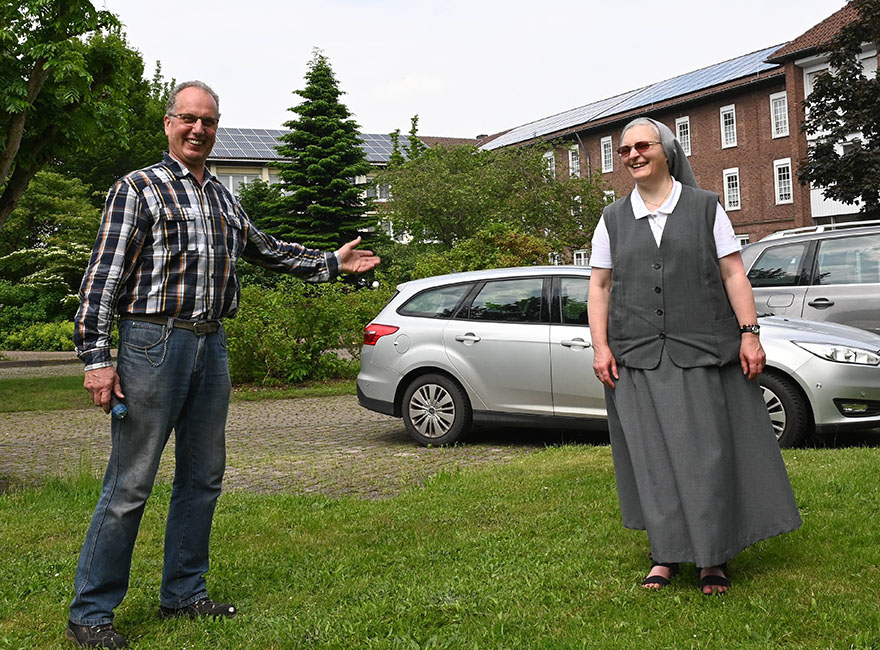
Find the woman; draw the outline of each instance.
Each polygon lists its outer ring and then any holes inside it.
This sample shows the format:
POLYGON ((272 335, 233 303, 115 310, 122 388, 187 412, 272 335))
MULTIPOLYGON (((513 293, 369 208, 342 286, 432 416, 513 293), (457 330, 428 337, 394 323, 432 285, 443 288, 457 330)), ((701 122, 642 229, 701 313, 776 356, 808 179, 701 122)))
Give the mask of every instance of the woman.
POLYGON ((624 127, 618 154, 636 184, 633 193, 607 206, 593 236, 589 309, 595 373, 605 386, 613 458, 624 527, 647 530, 653 566, 641 585, 657 590, 669 584, 680 562, 694 562, 699 569, 700 589, 704 594, 725 593, 729 587, 726 562, 752 543, 796 529, 801 521, 757 380, 765 362, 752 292, 745 273, 734 231, 715 194, 699 189, 682 148, 666 125, 641 117, 624 127))

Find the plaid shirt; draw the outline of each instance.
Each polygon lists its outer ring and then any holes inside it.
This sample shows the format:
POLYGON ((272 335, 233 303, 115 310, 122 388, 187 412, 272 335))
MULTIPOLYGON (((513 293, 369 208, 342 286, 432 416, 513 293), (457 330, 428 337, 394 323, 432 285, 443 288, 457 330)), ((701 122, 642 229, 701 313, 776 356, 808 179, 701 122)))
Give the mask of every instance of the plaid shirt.
POLYGON ((249 219, 238 201, 207 169, 201 186, 188 169, 166 153, 161 163, 131 173, 116 182, 109 191, 96 243, 80 289, 81 304, 75 319, 74 340, 78 355, 90 370, 111 365, 110 338, 112 315, 155 315, 192 320, 211 320, 234 315, 238 308, 239 286, 234 267, 239 257, 272 270, 296 274, 311 282, 326 281, 338 275, 338 262, 335 254, 306 248, 298 244, 282 242, 258 230, 249 219))

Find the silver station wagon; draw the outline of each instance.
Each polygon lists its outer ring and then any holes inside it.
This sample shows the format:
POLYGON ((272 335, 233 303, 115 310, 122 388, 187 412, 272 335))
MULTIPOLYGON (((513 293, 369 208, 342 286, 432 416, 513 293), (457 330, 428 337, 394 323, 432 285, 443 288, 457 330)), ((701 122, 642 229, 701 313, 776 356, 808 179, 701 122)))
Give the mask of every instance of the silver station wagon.
MULTIPOLYGON (((592 372, 593 355, 587 311, 590 268, 552 265, 449 274, 405 283, 365 330, 357 388, 360 405, 371 410, 402 418, 411 437, 422 445, 455 443, 473 424, 565 428, 590 428, 606 420, 604 388, 592 372)), ((767 356, 767 367, 760 380, 770 417, 781 446, 804 443, 812 434, 880 427, 880 336, 853 327, 778 317, 761 318, 761 337, 767 356)))
POLYGON ((781 231, 743 248, 742 256, 754 292, 758 314, 771 314, 847 324, 880 334, 880 221, 858 221, 831 225, 781 231))

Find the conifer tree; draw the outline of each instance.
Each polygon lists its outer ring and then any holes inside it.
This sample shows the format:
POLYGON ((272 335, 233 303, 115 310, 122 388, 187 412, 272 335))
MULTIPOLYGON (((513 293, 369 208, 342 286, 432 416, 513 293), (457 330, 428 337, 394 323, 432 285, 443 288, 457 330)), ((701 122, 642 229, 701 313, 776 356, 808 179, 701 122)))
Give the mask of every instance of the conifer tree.
POLYGON ((400 130, 399 128, 389 134, 392 145, 392 151, 387 165, 387 169, 392 169, 404 163, 406 159, 404 157, 401 150, 400 139, 400 130))
POLYGON ((405 147, 406 151, 407 159, 412 160, 420 157, 427 149, 426 145, 421 140, 418 135, 418 126, 419 116, 415 114, 411 119, 411 128, 407 139, 409 144, 405 147))
POLYGON ((284 124, 290 131, 282 136, 277 150, 286 160, 278 163, 282 192, 277 209, 268 209, 258 218, 261 226, 268 232, 284 240, 299 242, 308 246, 325 249, 334 248, 356 237, 358 232, 375 225, 375 221, 365 217, 366 208, 361 188, 355 185, 355 177, 367 175, 371 168, 364 155, 358 126, 348 109, 339 99, 342 93, 328 60, 320 50, 316 49, 308 66, 305 89, 296 91, 304 100, 289 110, 299 116, 284 124))

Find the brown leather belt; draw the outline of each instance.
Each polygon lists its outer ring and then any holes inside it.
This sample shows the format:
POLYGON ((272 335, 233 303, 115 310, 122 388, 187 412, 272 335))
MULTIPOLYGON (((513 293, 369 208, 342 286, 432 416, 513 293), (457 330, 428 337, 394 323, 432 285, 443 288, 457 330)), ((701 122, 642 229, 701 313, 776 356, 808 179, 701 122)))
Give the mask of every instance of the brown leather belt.
POLYGON ((220 320, 209 320, 195 321, 165 317, 157 315, 143 315, 139 314, 122 316, 120 320, 130 320, 146 322, 167 326, 171 322, 172 327, 192 331, 198 336, 203 336, 215 333, 219 330, 222 324, 220 320))

